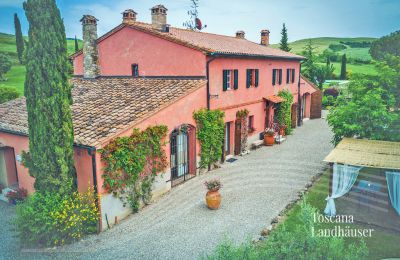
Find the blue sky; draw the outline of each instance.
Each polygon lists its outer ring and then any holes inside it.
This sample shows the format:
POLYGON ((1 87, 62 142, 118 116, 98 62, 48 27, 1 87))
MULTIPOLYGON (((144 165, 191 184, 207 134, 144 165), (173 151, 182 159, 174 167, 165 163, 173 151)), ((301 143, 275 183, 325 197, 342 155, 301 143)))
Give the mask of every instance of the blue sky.
MULTIPOLYGON (((260 29, 269 29, 271 33, 271 43, 279 42, 281 25, 285 22, 288 28, 290 41, 306 38, 327 36, 338 37, 379 37, 400 29, 400 0, 276 0, 231 0, 227 1, 205 0, 200 0, 200 17, 204 24, 209 25, 205 31, 220 34, 233 35, 238 30, 245 30, 247 39, 258 42, 260 29)), ((81 38, 81 27, 79 20, 83 14, 91 14, 96 16, 99 20, 98 32, 100 36, 117 25, 121 22, 121 12, 126 9, 131 8, 138 12, 138 21, 150 22, 150 8, 157 4, 164 4, 168 9, 168 23, 177 27, 182 27, 182 23, 188 18, 186 12, 190 5, 190 0, 57 0, 65 24, 67 36, 81 38)), ((14 33, 13 13, 17 12, 21 20, 24 34, 28 32, 28 25, 22 7, 23 0, 0 0, 0 32, 14 33)))

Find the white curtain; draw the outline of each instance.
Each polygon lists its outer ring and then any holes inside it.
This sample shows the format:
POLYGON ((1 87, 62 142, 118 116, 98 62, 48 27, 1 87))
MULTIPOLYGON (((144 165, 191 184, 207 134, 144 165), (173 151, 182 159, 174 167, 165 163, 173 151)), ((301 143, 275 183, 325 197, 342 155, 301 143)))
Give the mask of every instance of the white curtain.
POLYGON ((388 191, 391 203, 393 207, 400 216, 400 172, 386 172, 386 177, 388 189, 388 191))
POLYGON ((358 167, 346 165, 340 165, 335 163, 333 167, 332 191, 332 194, 326 198, 327 202, 326 209, 325 207, 324 213, 329 216, 336 216, 336 209, 334 199, 338 198, 344 195, 349 192, 356 180, 361 167, 358 167))

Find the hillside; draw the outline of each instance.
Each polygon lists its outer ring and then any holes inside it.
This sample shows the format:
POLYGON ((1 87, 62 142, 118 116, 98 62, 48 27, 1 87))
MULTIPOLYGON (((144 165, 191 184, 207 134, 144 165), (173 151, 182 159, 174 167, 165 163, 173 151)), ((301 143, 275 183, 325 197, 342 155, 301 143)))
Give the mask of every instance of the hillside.
MULTIPOLYGON (((15 36, 10 34, 0 33, 0 53, 4 53, 8 55, 12 60, 13 65, 10 71, 6 75, 7 81, 0 81, 0 87, 9 87, 17 89, 20 94, 23 94, 24 83, 25 77, 25 66, 19 64, 18 62, 16 46, 15 40, 15 36)), ((75 47, 74 39, 67 39, 67 46, 69 55, 74 53, 75 47)), ((78 40, 79 47, 81 48, 82 42, 81 40, 78 40)), ((29 40, 26 36, 24 40, 29 40)))
MULTIPOLYGON (((341 43, 353 43, 372 42, 376 40, 376 38, 361 37, 357 38, 345 38, 325 37, 316 38, 304 39, 296 41, 289 43, 289 46, 293 49, 290 51, 297 54, 301 54, 305 47, 307 43, 311 40, 317 54, 322 54, 324 50, 328 49, 330 45, 339 45, 341 44, 346 46, 346 49, 337 52, 340 54, 346 53, 347 58, 357 58, 370 60, 371 58, 369 52, 369 47, 365 48, 352 48, 351 46, 341 43)), ((279 44, 272 44, 271 46, 275 48, 279 48, 279 44)))

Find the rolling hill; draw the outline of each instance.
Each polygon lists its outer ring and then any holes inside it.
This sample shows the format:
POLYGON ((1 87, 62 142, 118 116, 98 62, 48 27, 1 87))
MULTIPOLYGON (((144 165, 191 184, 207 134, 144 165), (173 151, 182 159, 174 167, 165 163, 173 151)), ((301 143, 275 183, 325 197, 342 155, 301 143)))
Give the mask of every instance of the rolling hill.
MULTIPOLYGON (((0 81, 0 87, 9 87, 17 89, 22 96, 24 87, 25 73, 25 66, 19 64, 18 60, 15 40, 15 36, 10 34, 0 33, 0 53, 4 53, 10 57, 12 61, 13 65, 11 69, 5 76, 7 79, 7 81, 0 81)), ((75 49, 74 39, 67 39, 68 54, 73 54, 75 49)), ((79 47, 82 48, 82 41, 78 40, 79 47)), ((26 36, 24 40, 29 40, 26 36)))

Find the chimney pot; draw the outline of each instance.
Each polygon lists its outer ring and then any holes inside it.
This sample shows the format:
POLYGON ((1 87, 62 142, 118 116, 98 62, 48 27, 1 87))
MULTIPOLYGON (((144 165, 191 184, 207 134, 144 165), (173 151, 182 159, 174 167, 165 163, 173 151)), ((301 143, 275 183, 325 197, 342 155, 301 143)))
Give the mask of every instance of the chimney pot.
POLYGON ((268 46, 269 46, 269 39, 270 31, 268 30, 262 30, 261 33, 261 45, 268 46))
POLYGON ((241 30, 239 31, 237 31, 236 34, 236 38, 244 39, 245 37, 245 32, 241 30))
POLYGON ((165 6, 161 5, 157 5, 152 8, 151 7, 152 23, 152 27, 157 30, 161 31, 165 31, 167 26, 167 13, 168 9, 165 6))
POLYGON ((128 9, 126 10, 122 13, 123 15, 123 23, 135 22, 136 21, 136 17, 137 13, 133 10, 132 9, 128 9))
POLYGON ((97 20, 94 16, 88 15, 84 15, 80 21, 82 22, 83 38, 83 54, 84 78, 97 78, 100 74, 100 69, 98 63, 98 54, 97 41, 96 43, 97 37, 97 20))

